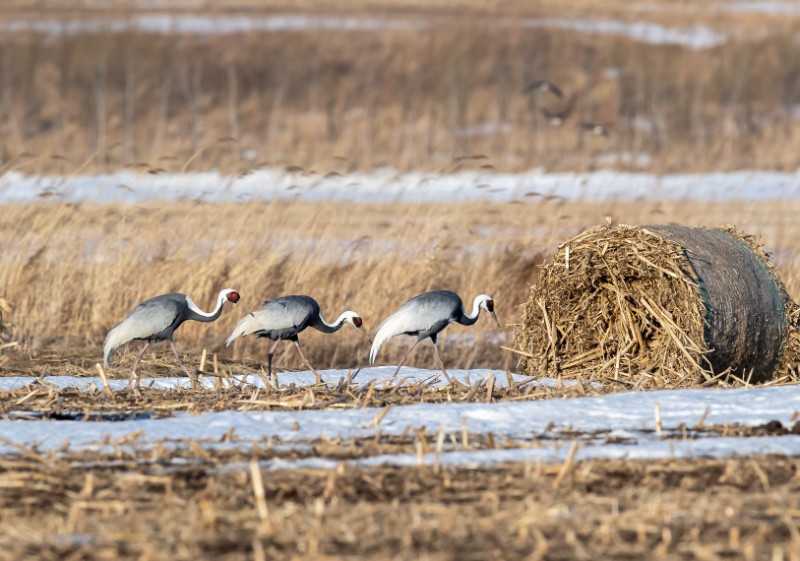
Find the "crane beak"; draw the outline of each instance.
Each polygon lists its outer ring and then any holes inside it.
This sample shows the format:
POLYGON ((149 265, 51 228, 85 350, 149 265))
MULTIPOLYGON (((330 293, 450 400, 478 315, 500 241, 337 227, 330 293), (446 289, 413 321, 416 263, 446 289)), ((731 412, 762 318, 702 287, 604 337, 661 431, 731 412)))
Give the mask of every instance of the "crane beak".
POLYGON ((373 342, 373 341, 366 331, 363 326, 357 328, 362 334, 369 342, 371 345, 373 342))
POLYGON ((241 299, 238 302, 238 303, 247 313, 253 317, 255 317, 253 313, 244 303, 241 299))
POLYGON ((490 311, 489 314, 500 329, 502 329, 502 326, 494 311, 490 311))
POLYGON ((357 326, 353 323, 349 323, 356 329, 372 344, 372 339, 371 339, 363 326, 357 326))

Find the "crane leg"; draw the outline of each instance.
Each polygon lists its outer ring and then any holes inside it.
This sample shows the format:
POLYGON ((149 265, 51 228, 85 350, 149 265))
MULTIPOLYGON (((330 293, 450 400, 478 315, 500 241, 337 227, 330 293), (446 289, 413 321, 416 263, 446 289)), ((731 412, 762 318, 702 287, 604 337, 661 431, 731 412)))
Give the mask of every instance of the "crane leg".
POLYGON ((139 382, 139 378, 137 372, 137 370, 144 353, 150 345, 149 340, 145 344, 137 354, 132 371, 131 377, 131 381, 134 387, 138 389, 139 382))
POLYGON ((454 380, 450 376, 446 370, 443 362, 439 354, 438 345, 434 341, 434 351, 435 357, 445 377, 451 385, 454 385, 454 380))
POLYGON ((401 368, 410 355, 413 350, 420 341, 416 340, 407 350, 402 357, 394 373, 390 379, 394 380, 397 376, 401 368))
POLYGON ((273 372, 272 365, 274 353, 277 346, 281 339, 277 339, 279 340, 274 341, 271 346, 268 353, 268 374, 272 379, 273 375, 277 386, 277 376, 273 372))
POLYGON ((180 357, 180 356, 175 347, 173 341, 170 340, 170 346, 174 354, 177 364, 185 371, 187 375, 190 379, 191 387, 192 389, 196 389, 196 380, 192 373, 188 369, 184 364, 180 357))
POLYGON ((315 374, 316 378, 316 384, 320 385, 323 383, 321 375, 317 371, 310 363, 304 354, 299 344, 299 340, 295 339, 294 343, 301 357, 310 370, 315 374))

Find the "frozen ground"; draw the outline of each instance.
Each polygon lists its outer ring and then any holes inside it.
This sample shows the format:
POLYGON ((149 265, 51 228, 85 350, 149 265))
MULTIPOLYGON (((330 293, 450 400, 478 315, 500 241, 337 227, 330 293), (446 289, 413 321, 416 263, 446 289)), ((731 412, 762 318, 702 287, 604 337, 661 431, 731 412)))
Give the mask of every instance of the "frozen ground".
POLYGON ((534 28, 551 28, 562 29, 592 35, 608 35, 627 38, 639 42, 658 45, 677 45, 696 50, 708 49, 724 44, 728 39, 727 34, 704 25, 685 26, 666 26, 659 24, 647 22, 633 22, 618 20, 587 20, 572 18, 524 18, 517 21, 516 25, 534 28))
MULTIPOLYGON (((15 444, 43 451, 56 451, 68 441, 70 450, 113 448, 117 438, 126 442, 117 446, 185 446, 187 440, 197 440, 207 448, 232 447, 248 449, 255 444, 308 449, 309 443, 321 438, 371 438, 380 435, 412 435, 423 429, 429 434, 488 435, 511 444, 497 449, 471 450, 443 449, 438 462, 462 465, 484 465, 509 461, 563 461, 574 439, 581 440, 577 458, 612 458, 719 457, 759 453, 800 455, 800 436, 722 437, 707 432, 695 439, 680 438, 683 428, 703 423, 707 425, 738 424, 756 426, 776 420, 790 427, 800 409, 800 387, 788 386, 770 388, 686 390, 623 393, 599 397, 516 402, 421 404, 392 407, 380 418, 382 410, 371 408, 252 412, 226 411, 196 415, 183 414, 161 419, 86 422, 80 421, 0 420, 0 433, 4 439, 0 453, 18 453, 15 444), (656 433, 656 408, 662 418, 662 434, 656 433), (233 441, 221 442, 232 429, 233 441)), ((421 461, 415 454, 399 454, 371 457, 357 462, 366 465, 381 463, 411 465, 421 461)), ((265 464, 268 468, 332 465, 336 462, 315 457, 296 461, 278 460, 265 464)), ((389 379, 392 366, 362 370, 356 378, 356 383, 389 379)), ((507 381, 504 371, 453 371, 473 383, 492 374, 500 385, 507 381)), ((98 379, 50 378, 45 381, 61 387, 76 385, 101 387, 98 379)), ((436 372, 409 368, 406 377, 438 384, 436 372)), ((3 378, 3 390, 32 382, 33 378, 3 378)), ((282 374, 282 383, 288 383, 290 375, 297 384, 310 381, 310 374, 282 374)), ((171 388, 186 381, 182 379, 161 379, 156 387, 171 388)), ((347 371, 326 371, 326 378, 334 382, 347 376, 347 371)), ((420 459, 426 463, 434 462, 433 452, 420 459)), ((247 381, 259 385, 257 377, 247 381)))
MULTIPOLYGON (((38 381, 59 388, 76 388, 88 391, 95 389, 102 389, 102 381, 96 377, 46 376, 39 378, 27 376, 0 377, 0 391, 18 389, 38 381)), ((368 386, 372 381, 387 382, 397 367, 391 366, 381 366, 350 370, 320 370, 324 383, 337 384, 350 377, 350 382, 362 386, 368 386)), ((470 385, 480 380, 485 380, 491 375, 495 377, 495 387, 506 387, 509 373, 503 370, 482 370, 447 370, 451 377, 463 383, 470 385)), ((420 383, 440 387, 446 385, 441 372, 404 366, 393 384, 399 380, 409 383, 420 383)), ((166 390, 191 387, 188 377, 161 377, 159 378, 141 378, 141 387, 166 390)), ((316 376, 310 371, 278 373, 280 385, 294 384, 299 387, 315 384, 316 376)), ((264 383, 257 374, 233 374, 233 384, 264 388, 264 383)), ((110 379, 109 385, 113 392, 126 389, 130 383, 126 379, 110 379)), ((204 388, 215 389, 215 378, 208 376, 201 376, 199 382, 204 388)), ((528 376, 510 373, 515 383, 530 380, 528 376)), ((559 382, 545 378, 536 382, 551 385, 559 382)), ((227 380, 221 380, 222 384, 227 386, 227 380)))
POLYGON ((753 1, 743 1, 733 2, 723 5, 723 9, 740 12, 759 13, 775 15, 796 16, 800 15, 800 5, 796 2, 778 2, 767 0, 757 0, 753 1))
POLYGON ((44 199, 54 200, 106 202, 138 202, 154 200, 201 200, 211 202, 244 202, 250 200, 293 199, 321 201, 328 200, 363 202, 445 202, 535 200, 558 198, 592 201, 629 200, 771 200, 800 198, 800 171, 789 173, 758 171, 700 174, 675 174, 661 175, 608 171, 585 173, 545 173, 539 169, 521 173, 501 173, 468 171, 450 174, 421 173, 417 172, 400 173, 390 169, 379 169, 372 172, 343 175, 290 173, 280 169, 262 169, 245 176, 224 176, 214 172, 151 175, 125 171, 110 174, 65 176, 29 176, 13 171, 0 177, 0 204, 44 199))
MULTIPOLYGON (((440 18, 394 14, 388 16, 374 15, 312 15, 308 14, 230 15, 191 13, 160 13, 155 11, 121 15, 86 16, 78 18, 39 17, 35 18, 15 18, 0 20, 0 32, 6 36, 16 33, 36 33, 52 37, 64 35, 137 32, 159 34, 202 35, 221 35, 260 32, 283 32, 325 30, 377 32, 400 29, 422 30, 435 26, 440 18)), ((608 19, 594 20, 575 18, 504 18, 484 19, 484 24, 502 27, 519 27, 560 29, 593 35, 609 35, 655 45, 678 45, 693 49, 707 49, 725 43, 728 38, 727 34, 704 25, 684 26, 666 26, 661 24, 608 19)), ((747 10, 747 5, 743 4, 741 10, 747 10)))

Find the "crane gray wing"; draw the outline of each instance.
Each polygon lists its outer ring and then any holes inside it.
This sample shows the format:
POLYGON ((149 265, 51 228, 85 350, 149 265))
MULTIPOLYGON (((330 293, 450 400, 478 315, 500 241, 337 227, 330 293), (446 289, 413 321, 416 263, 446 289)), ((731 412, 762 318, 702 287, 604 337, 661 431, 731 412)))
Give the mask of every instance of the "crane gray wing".
POLYGON ((157 300, 153 299, 139 304, 120 325, 126 326, 125 331, 130 340, 147 338, 167 330, 182 318, 180 303, 172 299, 157 300))
POLYGON ((163 295, 146 301, 140 304, 130 313, 126 319, 109 331, 104 343, 104 362, 108 367, 111 356, 116 349, 135 339, 149 340, 169 337, 174 330, 183 320, 185 316, 185 297, 182 303, 179 295, 163 295))
POLYGON ((378 328, 370 353, 370 362, 373 363, 381 346, 392 337, 402 334, 414 334, 422 337, 437 333, 457 318, 463 313, 463 307, 460 299, 456 294, 449 291, 435 291, 416 296, 406 302, 393 314, 384 320, 378 328))
POLYGON ((247 315, 238 322, 225 345, 229 345, 236 338, 250 334, 255 334, 273 339, 280 339, 291 338, 306 328, 314 314, 319 312, 314 300, 306 297, 296 297, 290 296, 264 302, 263 307, 252 315, 247 315))
POLYGON ((445 326, 459 317, 463 312, 463 306, 460 299, 456 294, 449 291, 434 291, 419 295, 407 301, 393 314, 384 320, 378 329, 379 333, 385 324, 392 323, 395 330, 402 329, 398 333, 417 333, 431 330, 435 326, 445 326))
POLYGON ((307 324, 314 312, 314 307, 307 302, 301 300, 277 299, 276 300, 268 301, 256 315, 260 318, 259 323, 263 325, 265 329, 274 330, 295 329, 302 330, 307 324))

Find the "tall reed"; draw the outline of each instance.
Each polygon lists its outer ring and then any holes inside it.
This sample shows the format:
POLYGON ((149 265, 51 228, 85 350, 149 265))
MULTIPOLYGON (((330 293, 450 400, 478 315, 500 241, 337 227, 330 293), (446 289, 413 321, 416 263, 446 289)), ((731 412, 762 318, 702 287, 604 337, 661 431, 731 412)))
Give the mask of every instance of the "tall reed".
POLYGON ((85 169, 104 170, 132 166, 150 171, 217 168, 232 172, 259 165, 320 167, 335 161, 339 172, 387 165, 399 169, 450 170, 455 157, 479 154, 489 155, 495 168, 514 171, 539 166, 555 169, 586 169, 598 166, 635 166, 624 154, 647 152, 651 169, 688 171, 748 168, 794 169, 798 163, 800 128, 796 115, 800 62, 791 25, 777 26, 765 39, 732 39, 718 47, 703 50, 644 43, 622 37, 525 26, 524 20, 499 16, 437 15, 414 12, 404 15, 410 27, 375 31, 335 30, 255 32, 235 35, 166 35, 115 31, 46 37, 19 32, 0 44, 0 161, 3 168, 34 172, 85 169), (566 92, 563 101, 545 92, 522 93, 526 85, 539 78, 555 82, 566 92), (596 136, 578 126, 583 122, 599 123, 610 129, 610 136, 596 136), (571 108, 560 127, 551 125, 541 111, 561 112, 571 108))
MULTIPOLYGON (((316 297, 328 319, 349 308, 360 312, 370 332, 406 299, 427 289, 448 288, 457 291, 467 303, 482 291, 493 295, 503 324, 519 322, 519 305, 525 301, 542 261, 550 258, 559 243, 587 227, 610 220, 636 224, 681 222, 690 225, 716 225, 735 221, 743 231, 762 233, 793 298, 800 295, 800 271, 793 241, 800 233, 793 217, 800 209, 795 201, 751 203, 585 203, 549 201, 519 203, 417 204, 371 204, 285 201, 218 204, 188 202, 139 204, 130 206, 43 203, 5 206, 0 214, 0 295, 14 306, 8 317, 16 340, 27 349, 95 349, 97 355, 107 330, 123 319, 136 303, 157 294, 178 290, 190 294, 201 307, 209 308, 217 291, 226 287, 237 288, 250 308, 259 305, 260 300, 286 294, 306 293, 316 297)), ((453 366, 513 366, 516 361, 497 345, 508 340, 509 328, 500 333, 488 320, 471 328, 451 327, 441 337, 445 360, 453 366)), ((186 352, 199 353, 203 346, 223 357, 263 360, 267 344, 247 338, 228 350, 221 345, 242 311, 230 305, 214 324, 188 323, 177 332, 176 342, 186 352)), ((346 329, 331 336, 309 331, 302 334, 309 357, 320 367, 365 365, 369 347, 355 331, 346 329)), ((382 360, 395 361, 407 343, 399 341, 388 346, 382 360)), ((416 363, 434 367, 432 352, 420 350, 416 363)), ((290 344, 278 358, 299 367, 290 344)))

